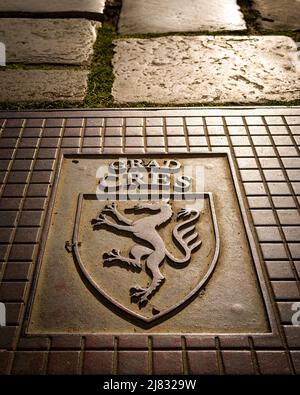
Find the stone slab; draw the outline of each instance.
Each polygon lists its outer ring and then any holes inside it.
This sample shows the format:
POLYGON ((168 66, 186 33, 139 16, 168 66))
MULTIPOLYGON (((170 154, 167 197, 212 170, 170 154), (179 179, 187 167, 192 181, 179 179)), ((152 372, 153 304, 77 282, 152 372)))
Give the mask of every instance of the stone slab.
POLYGON ((0 70, 0 102, 4 103, 25 102, 61 101, 70 101, 75 102, 82 101, 85 96, 87 88, 88 72, 87 70, 54 69, 50 70, 38 70, 34 69, 30 70, 19 70, 7 69, 5 70, 0 70))
POLYGON ((196 37, 174 36, 149 39, 131 39, 115 41, 115 54, 113 60, 115 79, 112 92, 115 100, 122 103, 127 102, 178 103, 235 102, 243 103, 250 102, 263 102, 267 100, 291 100, 299 98, 300 88, 299 61, 295 42, 288 37, 266 36, 262 37, 230 36, 200 36, 196 37))
POLYGON ((106 0, 54 0, 50 1, 42 0, 0 0, 0 12, 38 12, 42 13, 53 12, 70 12, 74 11, 98 13, 102 13, 104 9, 106 0))
POLYGON ((300 0, 282 0, 278 1, 270 0, 254 0, 253 6, 256 10, 260 12, 261 16, 259 20, 260 25, 265 29, 270 30, 298 30, 300 27, 300 0))
POLYGON ((92 59, 93 48, 97 35, 97 28, 102 25, 98 22, 90 21, 83 19, 53 19, 5 18, 0 20, 0 41, 6 45, 6 54, 8 63, 17 63, 36 64, 40 63, 73 64, 80 65, 88 63, 92 59))
POLYGON ((123 0, 119 24, 119 33, 159 33, 172 32, 195 31, 207 31, 242 30, 246 29, 246 24, 235 0, 230 0, 225 2, 222 0, 185 0, 184 2, 180 0, 123 0))

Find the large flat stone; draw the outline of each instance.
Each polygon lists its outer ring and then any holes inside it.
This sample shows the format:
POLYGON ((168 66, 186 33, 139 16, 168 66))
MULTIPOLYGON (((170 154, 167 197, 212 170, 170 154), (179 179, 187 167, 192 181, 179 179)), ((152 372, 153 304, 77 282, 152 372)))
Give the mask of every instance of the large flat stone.
POLYGON ((83 19, 26 19, 5 18, 0 20, 0 41, 6 45, 7 57, 7 62, 38 63, 84 64, 88 62, 92 56, 94 43, 96 39, 97 29, 100 23, 83 19))
POLYGON ((210 31, 241 30, 246 29, 246 24, 235 0, 228 0, 225 2, 222 0, 185 0, 184 2, 181 0, 124 0, 120 17, 119 28, 120 33, 157 33, 172 32, 195 31, 210 31))
POLYGON ((282 0, 278 1, 270 0, 254 0, 254 8, 259 11, 261 15, 260 22, 261 26, 265 29, 270 30, 276 30, 280 29, 285 30, 292 30, 300 28, 300 0, 282 0))
POLYGON ((106 0, 53 0, 49 1, 43 0, 11 0, 7 1, 0 1, 0 11, 7 12, 40 12, 44 13, 51 12, 61 12, 78 11, 85 12, 102 13, 105 5, 106 0))
POLYGON ((267 100, 291 100, 299 98, 300 88, 299 59, 297 63, 296 45, 293 40, 287 37, 267 36, 262 37, 232 36, 200 36, 194 37, 175 36, 150 39, 131 39, 114 41, 116 46, 113 61, 115 79, 113 87, 113 96, 117 102, 138 102, 143 101, 161 103, 234 102, 263 102, 267 100))
POLYGON ((61 101, 82 101, 85 96, 87 88, 88 71, 84 70, 72 70, 67 69, 45 70, 38 70, 34 69, 30 70, 16 70, 12 69, 0 70, 0 102, 4 103, 25 102, 61 101))

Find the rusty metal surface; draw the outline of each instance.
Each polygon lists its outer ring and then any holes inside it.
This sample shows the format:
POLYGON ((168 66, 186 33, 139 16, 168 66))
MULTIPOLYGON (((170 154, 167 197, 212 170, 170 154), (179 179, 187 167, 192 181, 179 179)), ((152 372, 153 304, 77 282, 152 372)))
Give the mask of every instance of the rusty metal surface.
MULTIPOLYGON (((9 312, 7 327, 0 327, 0 370, 4 373, 63 373, 67 365, 72 373, 130 373, 136 369, 135 358, 140 360, 139 372, 150 373, 299 373, 300 325, 293 325, 293 304, 300 300, 299 285, 299 160, 300 110, 296 108, 224 109, 120 110, 1 113, 1 224, 1 275, 0 300, 4 302, 9 312), (94 162, 110 161, 119 155, 135 158, 175 158, 188 163, 204 162, 209 175, 205 190, 213 194, 216 222, 219 229, 220 255, 207 282, 197 290, 197 297, 190 298, 186 287, 189 270, 199 270, 191 289, 196 289, 206 271, 197 267, 197 262, 212 262, 218 238, 213 226, 211 205, 205 204, 195 228, 202 246, 194 251, 187 267, 175 271, 166 259, 157 264, 165 280, 155 292, 140 291, 145 303, 132 302, 129 291, 134 285, 143 287, 157 275, 157 270, 127 270, 117 262, 103 262, 112 257, 110 250, 120 250, 127 260, 134 243, 132 238, 111 231, 111 227, 102 226, 93 231, 92 219, 119 223, 113 202, 107 203, 88 198, 94 193, 94 162), (82 216, 77 224, 78 236, 73 238, 78 198, 82 194, 82 216), (79 260, 85 267, 92 283, 78 266, 79 260), (174 308, 172 314, 167 315, 168 305, 174 308), (122 306, 107 300, 106 294, 122 306), (69 252, 65 249, 66 241, 70 241, 69 252), (177 305, 186 297, 186 304, 177 305), (104 209, 106 217, 98 216, 104 209), (176 285, 180 285, 180 297, 176 285)), ((172 234, 177 222, 175 214, 186 208, 174 201, 168 203, 174 214, 171 221, 159 230, 166 247, 174 254, 172 234)), ((148 216, 128 210, 135 204, 119 202, 119 215, 126 215, 127 224, 148 216)))
MULTIPOLYGON (((172 255, 179 256, 172 236, 178 220, 173 214, 185 209, 186 203, 174 201, 163 206, 173 218, 168 225, 160 230, 160 235, 157 241, 159 262, 155 260, 152 273, 147 274, 147 260, 140 270, 130 270, 127 264, 124 269, 118 265, 105 265, 108 252, 113 249, 121 250, 128 257, 131 250, 151 239, 151 218, 145 214, 137 216, 143 225, 137 244, 133 243, 124 225, 119 225, 108 216, 106 201, 98 201, 92 193, 95 188, 97 167, 104 163, 109 164, 112 160, 78 155, 62 159, 62 163, 57 181, 57 192, 44 254, 41 254, 41 272, 28 333, 83 332, 99 333, 108 332, 168 333, 239 332, 267 332, 268 324, 258 288, 252 256, 256 256, 254 250, 251 254, 234 186, 230 181, 231 175, 226 154, 212 155, 199 155, 190 158, 184 157, 177 158, 184 165, 192 164, 206 166, 207 172, 205 179, 206 203, 201 213, 202 219, 197 224, 196 232, 201 235, 201 248, 193 254, 191 248, 186 252, 192 255, 188 265, 176 266, 176 258, 172 257, 169 265, 163 264, 162 270, 167 280, 149 302, 141 305, 138 298, 130 298, 129 291, 152 278, 164 258, 160 254, 163 249, 170 250, 172 255), (85 280, 112 304, 112 308, 103 306, 103 301, 84 287, 82 279, 77 273, 76 262, 85 280), (65 251, 65 241, 71 238, 73 232, 74 257, 65 251), (216 274, 203 289, 217 263, 216 274), (132 317, 153 324, 146 326, 139 322, 133 321, 132 317), (114 312, 116 306, 127 314, 123 316, 114 312), (89 194, 85 198, 81 195, 77 206, 78 194, 89 194), (118 229, 111 233, 112 224, 118 229), (104 219, 110 226, 103 227, 104 219), (236 230, 235 234, 231 233, 232 225, 236 230), (187 306, 192 297, 197 297, 187 306), (96 216, 100 212, 100 222, 96 216)), ((135 210, 125 217, 125 211, 137 205, 134 201, 119 202, 123 220, 133 221, 137 214, 135 210)))

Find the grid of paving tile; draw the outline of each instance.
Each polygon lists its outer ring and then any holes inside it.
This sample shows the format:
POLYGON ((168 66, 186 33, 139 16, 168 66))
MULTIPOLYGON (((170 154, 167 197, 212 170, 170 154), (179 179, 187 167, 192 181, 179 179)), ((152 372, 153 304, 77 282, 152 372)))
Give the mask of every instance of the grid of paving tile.
POLYGON ((132 373, 167 374, 185 373, 200 374, 300 374, 300 326, 293 326, 291 320, 293 302, 300 302, 300 269, 299 218, 300 172, 299 146, 300 138, 300 108, 216 109, 122 110, 0 113, 0 175, 1 179, 0 202, 0 280, 0 300, 6 304, 8 325, 0 328, 0 373, 5 374, 94 374, 105 373, 128 374, 132 373), (164 154, 216 152, 227 149, 233 160, 261 257, 262 267, 276 320, 276 330, 273 334, 255 335, 146 335, 83 335, 25 336, 22 331, 25 320, 25 308, 29 300, 38 250, 58 157, 60 153, 113 154, 164 154))

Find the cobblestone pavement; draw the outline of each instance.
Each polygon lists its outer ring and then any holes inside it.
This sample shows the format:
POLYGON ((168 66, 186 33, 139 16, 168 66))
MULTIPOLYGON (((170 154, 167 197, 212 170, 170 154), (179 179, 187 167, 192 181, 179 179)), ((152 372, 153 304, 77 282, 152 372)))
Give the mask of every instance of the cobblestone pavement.
MULTIPOLYGON (((7 307, 7 326, 0 328, 0 373, 5 374, 102 374, 106 373, 129 374, 290 374, 300 373, 300 327, 293 318, 300 300, 299 199, 300 190, 299 165, 300 110, 296 108, 261 108, 210 109, 128 110, 9 112, 0 112, 0 154, 1 158, 0 221, 1 246, 0 255, 1 282, 0 299, 7 307), (232 173, 242 194, 259 258, 257 286, 262 289, 269 327, 265 332, 225 334, 220 333, 153 332, 144 327, 140 333, 82 333, 74 330, 62 333, 27 334, 27 318, 39 270, 37 256, 47 218, 50 194, 54 187, 55 175, 59 168, 60 152, 78 164, 88 153, 94 158, 101 154, 143 157, 156 154, 160 157, 205 157, 208 163, 212 157, 223 155, 232 165, 232 173)), ((62 311, 69 306, 68 295, 77 289, 70 288, 66 296, 66 305, 61 307, 62 311)), ((217 205, 221 205, 222 196, 215 196, 217 205)), ((65 286, 62 282, 56 291, 63 292, 65 286)), ((85 310, 77 306, 84 316, 85 310)))
MULTIPOLYGON (((299 46, 296 42, 300 2, 295 0, 278 1, 258 0, 252 3, 251 12, 244 7, 240 8, 236 0, 224 2, 218 0, 210 1, 189 0, 185 2, 148 0, 123 0, 121 12, 118 0, 67 1, 46 3, 32 0, 25 3, 15 0, 8 3, 2 2, 0 6, 0 40, 6 44, 6 55, 9 68, 15 69, 16 82, 11 94, 0 90, 0 102, 5 103, 9 95, 9 102, 44 102, 81 103, 89 92, 94 98, 91 103, 94 107, 109 103, 115 105, 137 104, 143 102, 153 104, 208 104, 280 103, 297 101, 300 97, 300 67, 299 46), (101 26, 101 20, 118 21, 118 37, 109 48, 106 42, 94 49, 97 31, 101 26), (64 67, 67 73, 69 64, 81 70, 69 73, 68 84, 72 84, 72 89, 67 89, 54 78, 58 66, 64 67), (28 83, 22 83, 27 65, 39 71, 40 81, 36 82, 39 91, 28 89, 28 83), (88 76, 94 51, 96 60, 102 57, 106 67, 94 65, 88 91, 88 76), (103 80, 98 81, 101 72, 114 82, 112 87, 103 80), (260 13, 255 26, 248 14, 255 11, 260 13), (149 33, 159 36, 173 31, 166 37, 149 37, 149 33), (111 60, 112 45, 115 53, 111 60), (184 34, 178 38, 178 33, 184 34), (103 48, 106 53, 100 53, 103 48), (77 95, 76 101, 73 92, 77 95)), ((0 70, 2 80, 10 80, 12 71, 0 70)))

